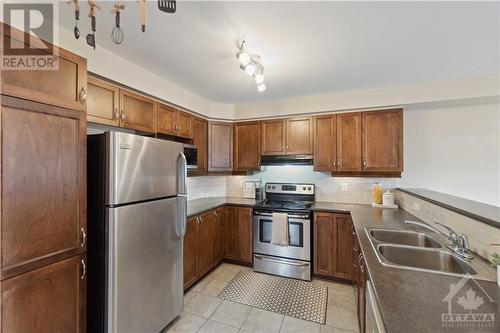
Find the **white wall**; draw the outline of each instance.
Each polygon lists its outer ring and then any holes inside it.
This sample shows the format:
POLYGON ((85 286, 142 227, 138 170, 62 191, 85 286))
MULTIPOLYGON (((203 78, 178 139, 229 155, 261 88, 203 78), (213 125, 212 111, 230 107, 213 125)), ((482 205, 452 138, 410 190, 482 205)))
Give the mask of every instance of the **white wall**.
POLYGON ((399 186, 425 188, 493 205, 500 207, 500 106, 498 102, 487 101, 481 102, 440 106, 410 106, 405 108, 404 115, 404 171, 399 186))
POLYGON ((235 108, 235 117, 239 120, 266 117, 272 117, 296 114, 358 110, 410 105, 410 104, 467 99, 500 95, 500 87, 498 75, 484 75, 451 80, 427 82, 418 84, 404 85, 365 90, 332 92, 325 94, 290 98, 279 100, 237 104, 235 108))

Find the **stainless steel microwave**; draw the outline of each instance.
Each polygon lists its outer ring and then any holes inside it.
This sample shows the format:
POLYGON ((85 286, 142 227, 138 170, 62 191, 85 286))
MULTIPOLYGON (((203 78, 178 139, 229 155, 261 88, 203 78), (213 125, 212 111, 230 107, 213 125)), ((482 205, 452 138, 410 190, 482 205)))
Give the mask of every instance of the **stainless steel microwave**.
POLYGON ((184 144, 184 154, 186 158, 187 164, 187 169, 192 170, 198 169, 197 168, 197 147, 193 145, 184 144))

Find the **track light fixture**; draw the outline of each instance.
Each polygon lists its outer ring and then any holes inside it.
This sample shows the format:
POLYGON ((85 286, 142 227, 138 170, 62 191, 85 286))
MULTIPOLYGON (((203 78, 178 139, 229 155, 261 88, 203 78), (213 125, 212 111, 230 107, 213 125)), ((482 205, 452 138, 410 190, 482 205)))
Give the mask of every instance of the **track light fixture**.
POLYGON ((246 72, 249 75, 253 77, 257 85, 257 89, 260 93, 266 90, 266 87, 264 83, 264 68, 260 62, 260 56, 251 54, 246 51, 244 47, 245 41, 244 39, 239 46, 239 51, 235 54, 240 63, 240 68, 246 72))

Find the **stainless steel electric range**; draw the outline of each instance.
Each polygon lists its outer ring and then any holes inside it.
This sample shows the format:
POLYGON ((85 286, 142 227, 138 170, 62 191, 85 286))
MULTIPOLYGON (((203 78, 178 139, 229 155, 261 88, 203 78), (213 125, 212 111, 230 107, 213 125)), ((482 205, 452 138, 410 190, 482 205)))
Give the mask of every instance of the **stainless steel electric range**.
POLYGON ((253 225, 254 237, 253 245, 254 259, 254 270, 272 274, 306 280, 311 280, 311 207, 314 201, 315 194, 315 184, 266 183, 265 188, 266 200, 257 205, 254 209, 254 221, 253 225), (273 212, 283 212, 288 214, 289 240, 289 246, 280 246, 271 244, 272 230, 272 216, 273 212))

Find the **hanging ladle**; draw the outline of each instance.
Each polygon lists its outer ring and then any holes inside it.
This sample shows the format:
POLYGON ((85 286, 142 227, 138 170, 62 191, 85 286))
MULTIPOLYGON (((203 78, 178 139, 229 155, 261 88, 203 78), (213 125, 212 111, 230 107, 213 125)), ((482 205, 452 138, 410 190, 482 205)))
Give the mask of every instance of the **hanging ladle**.
POLYGON ((75 39, 79 39, 80 35, 80 31, 78 27, 78 25, 80 10, 79 0, 72 0, 67 2, 68 4, 73 3, 75 8, 74 11, 75 20, 74 35, 75 39))
POLYGON ((112 41, 116 44, 120 44, 123 42, 124 38, 124 33, 122 29, 120 27, 120 11, 125 9, 125 5, 117 3, 113 5, 113 9, 111 11, 112 14, 115 14, 115 25, 112 30, 111 37, 112 41))
POLYGON ((93 47, 94 51, 96 47, 95 35, 96 29, 96 23, 95 10, 96 8, 100 10, 100 6, 96 5, 94 0, 88 0, 89 6, 89 13, 88 15, 91 19, 91 27, 92 33, 87 34, 86 39, 88 45, 92 47, 93 47))

